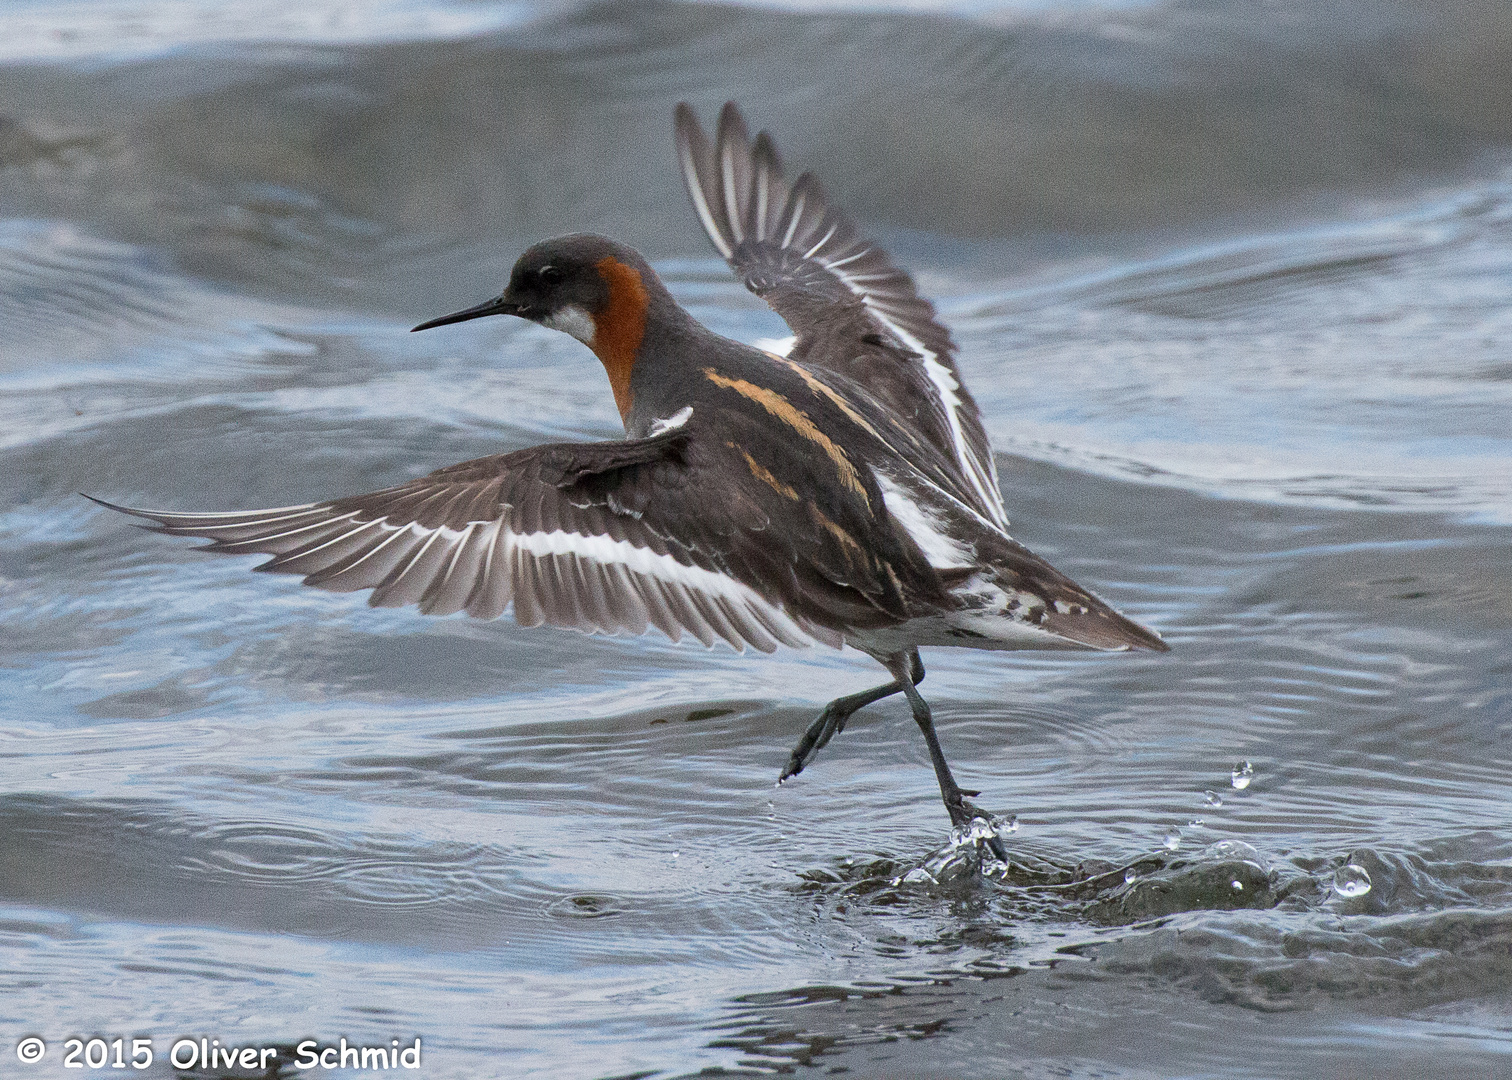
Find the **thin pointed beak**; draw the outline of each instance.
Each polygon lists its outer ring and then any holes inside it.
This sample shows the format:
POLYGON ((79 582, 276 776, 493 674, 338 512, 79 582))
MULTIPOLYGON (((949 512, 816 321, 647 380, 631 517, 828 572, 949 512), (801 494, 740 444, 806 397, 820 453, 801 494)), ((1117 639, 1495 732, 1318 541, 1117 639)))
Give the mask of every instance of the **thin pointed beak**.
POLYGON ((524 311, 523 306, 501 296, 473 307, 436 318, 413 327, 411 332, 415 332, 492 315, 504 314, 519 315, 524 311))

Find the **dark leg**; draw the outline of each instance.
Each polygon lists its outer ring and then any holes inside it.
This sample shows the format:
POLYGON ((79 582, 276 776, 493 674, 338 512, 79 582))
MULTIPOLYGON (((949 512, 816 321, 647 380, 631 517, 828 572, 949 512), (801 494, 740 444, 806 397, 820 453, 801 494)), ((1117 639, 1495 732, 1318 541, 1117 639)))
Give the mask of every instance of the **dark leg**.
MULTIPOLYGON (((935 733, 930 708, 906 676, 908 669, 908 654, 900 653, 884 661, 897 680, 897 685, 907 697, 915 720, 924 735, 937 777, 943 801, 954 826, 967 826, 974 817, 988 817, 968 801, 967 796, 974 796, 980 793, 960 788, 954 779, 935 733)), ((1008 861, 1007 851, 999 839, 994 838, 984 841, 993 856, 1001 861, 1008 861)))
MULTIPOLYGON (((849 718, 859 709, 901 691, 904 687, 896 680, 889 683, 834 700, 828 704, 811 724, 793 750, 779 777, 779 783, 799 773, 830 740, 835 735, 843 730, 849 718)), ((925 671, 916 649, 908 652, 911 681, 913 686, 922 681, 925 671)))

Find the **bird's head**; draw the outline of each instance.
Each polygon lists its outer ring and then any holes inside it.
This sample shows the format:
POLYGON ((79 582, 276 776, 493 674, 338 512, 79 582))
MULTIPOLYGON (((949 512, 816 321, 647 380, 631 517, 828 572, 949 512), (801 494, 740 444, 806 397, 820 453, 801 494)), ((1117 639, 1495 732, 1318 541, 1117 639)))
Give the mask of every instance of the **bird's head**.
POLYGON ((432 319, 413 328, 418 331, 496 314, 514 315, 568 333, 599 351, 601 339, 614 338, 616 325, 628 322, 643 325, 647 298, 647 283, 655 277, 642 258, 630 248, 606 238, 586 233, 545 240, 528 249, 515 263, 506 289, 497 297, 473 307, 432 319))
POLYGON ((576 234, 540 242, 519 256, 503 294, 476 306, 433 319, 412 328, 417 331, 497 314, 515 315, 570 334, 591 347, 607 370, 618 409, 627 422, 632 401, 630 378, 645 332, 648 310, 654 298, 672 311, 677 308, 649 265, 632 248, 592 234, 576 234))

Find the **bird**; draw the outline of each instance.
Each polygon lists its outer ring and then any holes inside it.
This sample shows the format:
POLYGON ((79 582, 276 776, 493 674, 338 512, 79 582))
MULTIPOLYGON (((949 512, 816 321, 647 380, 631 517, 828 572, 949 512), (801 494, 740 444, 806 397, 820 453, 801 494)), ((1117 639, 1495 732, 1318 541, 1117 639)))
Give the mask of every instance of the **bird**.
POLYGON ((895 694, 904 695, 930 755, 943 802, 955 830, 975 830, 995 858, 1009 858, 990 821, 953 777, 919 686, 925 674, 920 647, 1167 651, 1160 635, 1124 616, 1012 538, 991 449, 976 403, 964 385, 951 335, 910 277, 831 200, 811 172, 789 181, 771 135, 752 137, 733 101, 719 115, 712 142, 687 102, 674 109, 675 153, 697 220, 737 277, 786 321, 795 338, 785 354, 721 336, 694 320, 637 251, 603 235, 575 234, 540 241, 520 255, 498 297, 414 326, 412 333, 502 314, 571 334, 600 359, 627 435, 623 440, 547 444, 463 462, 375 492, 271 509, 203 513, 158 511, 102 503, 169 535, 206 538, 211 552, 271 555, 257 570, 302 575, 305 584, 337 592, 369 590, 371 606, 416 605, 424 614, 496 618, 512 607, 515 622, 607 634, 661 633, 768 652, 780 647, 853 647, 882 664, 890 680, 829 702, 805 729, 781 769, 779 783, 800 774, 858 710, 895 694))

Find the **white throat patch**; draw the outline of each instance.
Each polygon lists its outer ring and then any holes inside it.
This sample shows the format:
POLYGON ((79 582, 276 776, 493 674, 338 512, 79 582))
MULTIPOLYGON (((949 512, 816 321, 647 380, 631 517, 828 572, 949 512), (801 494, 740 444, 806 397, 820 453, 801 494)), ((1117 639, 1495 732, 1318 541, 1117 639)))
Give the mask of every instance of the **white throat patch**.
POLYGON ((593 318, 586 309, 578 305, 569 305, 554 312, 542 321, 542 325, 568 334, 591 347, 596 328, 593 318))

